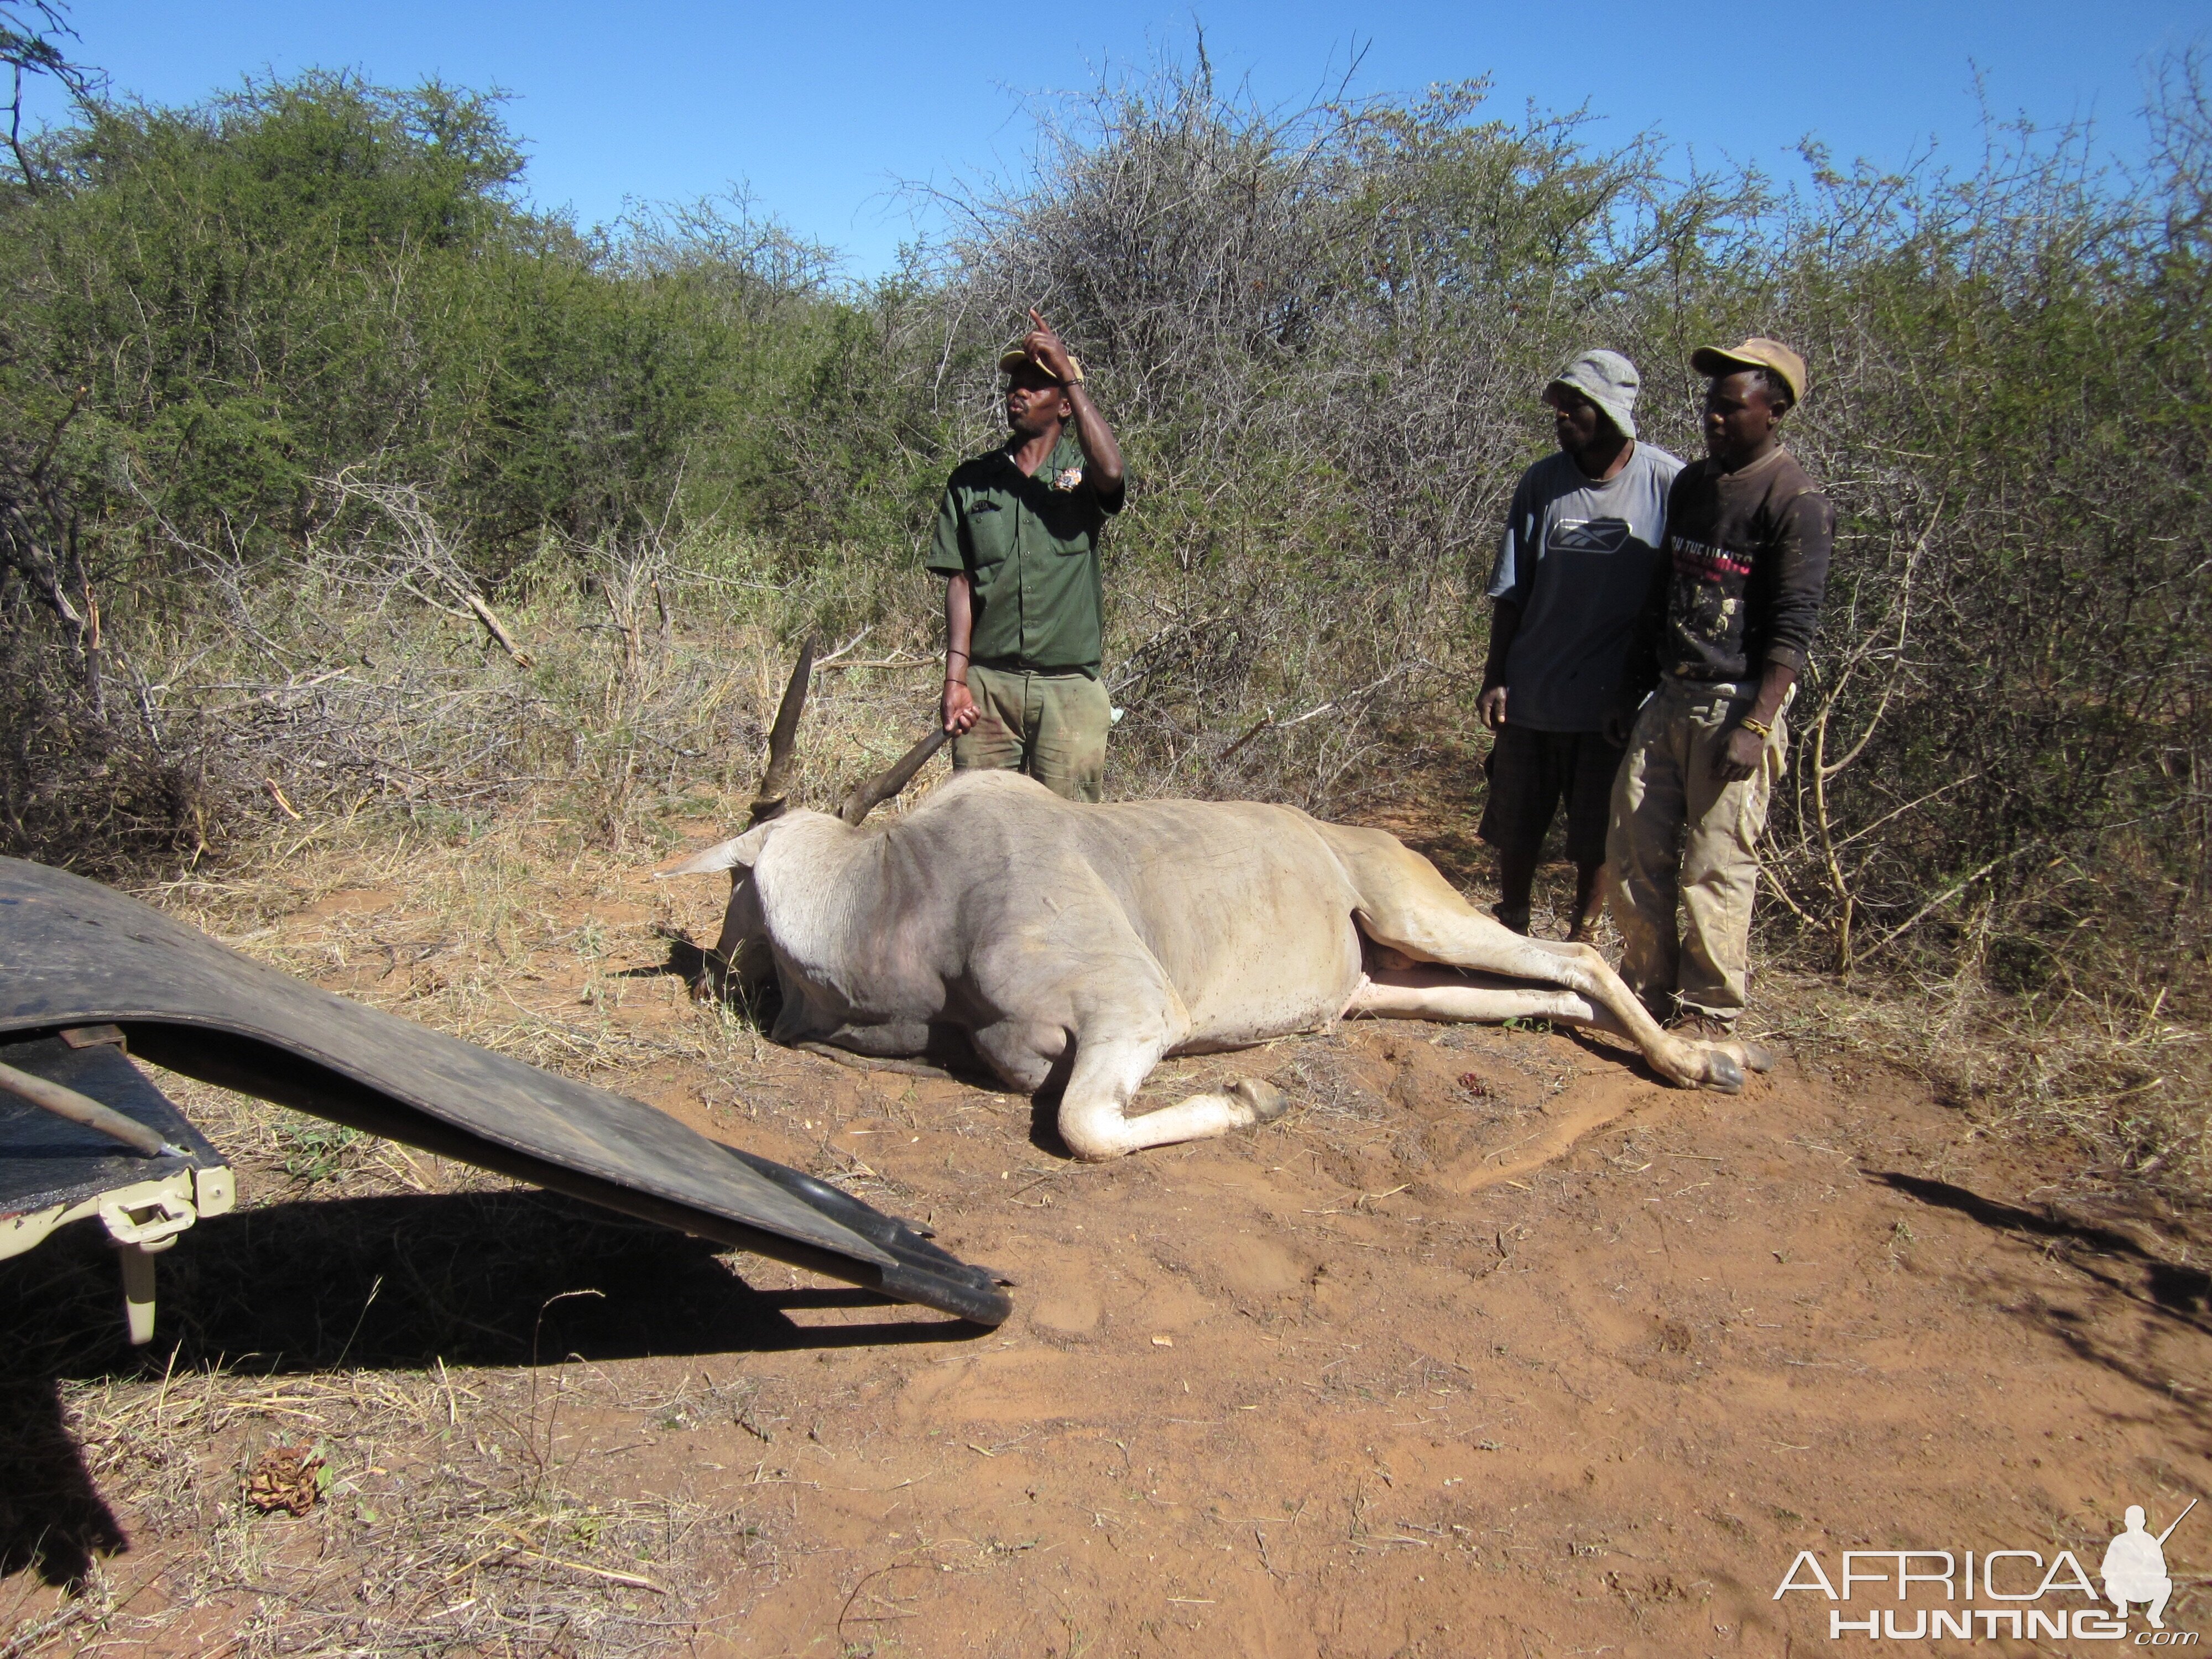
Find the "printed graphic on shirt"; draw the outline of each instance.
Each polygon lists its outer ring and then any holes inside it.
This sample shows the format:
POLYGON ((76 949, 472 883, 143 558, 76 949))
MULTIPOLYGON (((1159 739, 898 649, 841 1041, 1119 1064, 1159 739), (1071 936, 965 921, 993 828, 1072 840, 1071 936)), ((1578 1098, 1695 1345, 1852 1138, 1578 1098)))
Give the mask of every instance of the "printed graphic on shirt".
POLYGON ((1675 571, 1701 580, 1724 580, 1730 576, 1740 578, 1749 575, 1752 568, 1747 556, 1678 535, 1668 538, 1675 571))
POLYGON ((1732 648, 1741 636, 1744 592, 1752 566, 1747 556, 1681 536, 1669 536, 1668 547, 1676 579, 1670 587, 1669 622, 1683 638, 1732 648))
POLYGON ((1618 517, 1589 520, 1559 520, 1552 526, 1547 537, 1547 550, 1555 552, 1577 552, 1610 556, 1620 552, 1632 537, 1630 525, 1618 517))

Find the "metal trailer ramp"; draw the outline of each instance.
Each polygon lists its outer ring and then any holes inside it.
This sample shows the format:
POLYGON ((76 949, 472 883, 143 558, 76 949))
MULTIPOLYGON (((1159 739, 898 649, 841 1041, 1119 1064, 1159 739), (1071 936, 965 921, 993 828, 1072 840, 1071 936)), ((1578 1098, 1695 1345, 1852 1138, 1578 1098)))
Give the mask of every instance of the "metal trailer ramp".
POLYGON ((26 1253, 67 1224, 97 1218, 120 1253, 128 1330, 134 1345, 151 1340, 155 1304, 155 1257, 198 1220, 227 1212, 235 1200, 233 1174, 217 1149, 127 1060, 119 1029, 67 1027, 58 1036, 27 1041, 0 1041, 0 1064, 69 1088, 155 1132, 169 1147, 162 1156, 138 1152, 100 1131, 58 1116, 12 1094, 0 1093, 0 1260, 26 1253))
POLYGON ((990 1326, 1003 1322, 1012 1307, 997 1274, 959 1261, 917 1229, 802 1173, 713 1141, 641 1102, 550 1073, 307 985, 104 886, 33 862, 0 858, 0 1056, 148 1121, 185 1127, 181 1160, 78 1144, 88 1132, 0 1112, 0 1245, 47 1217, 44 1231, 87 1211, 85 1192, 64 1202, 55 1180, 54 1135, 102 1168, 80 1173, 106 1194, 151 1182, 188 1208, 204 1183, 211 1214, 230 1201, 221 1155, 183 1121, 113 1043, 94 1041, 83 1028, 116 1026, 131 1052, 178 1073, 498 1172, 577 1199, 990 1326))

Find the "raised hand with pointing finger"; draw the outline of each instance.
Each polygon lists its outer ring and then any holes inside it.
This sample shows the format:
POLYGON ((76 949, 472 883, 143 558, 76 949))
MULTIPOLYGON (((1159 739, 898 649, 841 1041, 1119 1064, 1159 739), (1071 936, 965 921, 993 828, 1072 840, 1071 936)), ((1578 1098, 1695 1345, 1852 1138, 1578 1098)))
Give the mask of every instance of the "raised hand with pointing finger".
POLYGON ((1082 385, 1084 379, 1083 371, 1056 331, 1049 325, 1034 307, 1028 313, 1032 328, 1021 342, 1020 351, 1064 386, 1082 385))

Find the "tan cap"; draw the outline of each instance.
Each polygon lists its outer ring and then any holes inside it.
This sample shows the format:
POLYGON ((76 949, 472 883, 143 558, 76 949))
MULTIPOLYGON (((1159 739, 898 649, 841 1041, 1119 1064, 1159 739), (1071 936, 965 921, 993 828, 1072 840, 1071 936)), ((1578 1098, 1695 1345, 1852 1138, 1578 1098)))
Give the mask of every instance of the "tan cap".
MULTIPOLYGON (((1010 374, 1025 366, 1037 368, 1049 374, 1050 371, 1028 353, 1018 340, 1003 353, 998 363, 1001 374, 1010 374)), ((1068 359, 1074 371, 1074 379, 1079 381, 1085 377, 1080 362, 1071 351, 1068 359)))
POLYGON ((1789 386, 1793 404, 1802 402, 1806 392, 1807 374, 1804 360, 1797 352, 1780 342, 1763 337, 1751 337, 1732 349, 1707 346, 1692 352, 1689 361, 1695 373, 1714 378, 1752 368, 1768 368, 1779 374, 1789 386))

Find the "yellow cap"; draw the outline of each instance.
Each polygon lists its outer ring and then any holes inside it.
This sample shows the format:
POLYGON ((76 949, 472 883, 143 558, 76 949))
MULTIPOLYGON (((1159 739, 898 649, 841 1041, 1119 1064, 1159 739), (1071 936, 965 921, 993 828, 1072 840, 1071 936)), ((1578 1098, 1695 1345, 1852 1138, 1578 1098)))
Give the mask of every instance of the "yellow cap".
MULTIPOLYGON (((1024 366, 1038 368, 1048 374, 1052 372, 1030 355, 1018 341, 1002 354, 999 362, 1000 373, 1010 374, 1024 366)), ((1079 361, 1070 352, 1068 359, 1074 372, 1074 380, 1079 381, 1085 377, 1079 361)))
POLYGON ((1689 361, 1693 370, 1703 376, 1717 377, 1753 368, 1770 368, 1778 374, 1788 386, 1793 404, 1803 401, 1808 377, 1804 360, 1797 352, 1780 342, 1763 337, 1751 337, 1732 349, 1705 346, 1692 353, 1689 361))

